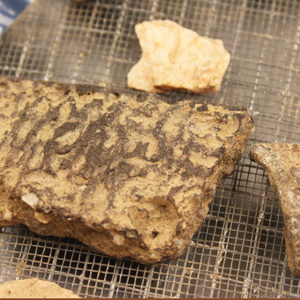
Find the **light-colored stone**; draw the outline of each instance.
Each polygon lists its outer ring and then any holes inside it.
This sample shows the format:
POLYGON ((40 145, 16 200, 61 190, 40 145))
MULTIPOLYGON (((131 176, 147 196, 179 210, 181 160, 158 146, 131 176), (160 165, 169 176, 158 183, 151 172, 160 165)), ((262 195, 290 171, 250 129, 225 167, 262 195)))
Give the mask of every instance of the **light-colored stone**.
POLYGON ((264 143, 260 144, 254 144, 250 149, 250 158, 258 162, 267 171, 270 183, 277 192, 281 205, 284 217, 284 234, 289 267, 295 274, 300 275, 300 144, 276 143, 264 143))
POLYGON ((57 284, 53 282, 38 279, 34 278, 35 279, 30 279, 18 280, 6 282, 0 285, 0 298, 40 298, 38 299, 45 298, 80 298, 70 290, 62 288, 57 284))
POLYGON ((136 25, 135 29, 142 51, 142 56, 138 63, 131 69, 128 75, 128 85, 133 88, 150 92, 160 92, 164 90, 186 90, 198 93, 217 92, 219 89, 230 60, 230 55, 225 49, 221 40, 212 39, 200 36, 195 32, 168 20, 156 20, 152 21, 146 21, 136 25))
POLYGON ((22 202, 23 201, 34 209, 37 207, 39 201, 37 196, 33 193, 29 193, 24 195, 21 197, 22 202))

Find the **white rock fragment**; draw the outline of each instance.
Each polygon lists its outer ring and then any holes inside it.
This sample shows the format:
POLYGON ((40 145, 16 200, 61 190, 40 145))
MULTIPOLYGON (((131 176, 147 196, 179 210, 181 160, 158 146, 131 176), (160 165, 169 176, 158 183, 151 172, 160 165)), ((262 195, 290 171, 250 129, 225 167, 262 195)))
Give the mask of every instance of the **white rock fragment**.
POLYGON ((138 63, 132 68, 128 74, 128 86, 133 88, 150 92, 160 92, 164 90, 188 90, 196 93, 217 92, 219 89, 230 60, 230 55, 224 47, 222 41, 200 36, 194 31, 185 28, 169 20, 155 20, 153 21, 146 21, 136 25, 135 30, 139 40, 142 51, 142 56, 138 63))
POLYGON ((118 234, 114 234, 113 238, 113 242, 117 245, 120 246, 124 244, 125 240, 123 236, 118 234))
POLYGON ((51 216, 44 213, 39 212, 35 211, 37 212, 34 212, 34 218, 38 221, 43 224, 48 224, 51 220, 51 216))
POLYGON ((39 200, 37 196, 35 196, 37 195, 33 193, 29 193, 24 195, 21 197, 21 200, 30 206, 35 210, 38 204, 39 200))
POLYGON ((155 260, 156 259, 157 261, 157 256, 156 252, 152 252, 150 255, 151 258, 155 260))
POLYGON ((6 209, 7 210, 4 210, 2 218, 3 220, 11 222, 12 220, 12 212, 6 209))
POLYGON ((102 225, 104 229, 108 229, 109 228, 109 224, 107 223, 103 223, 102 225))
POLYGON ((127 231, 126 234, 127 237, 130 238, 135 238, 136 236, 133 232, 127 231))
POLYGON ((82 191, 83 191, 88 187, 85 185, 81 185, 80 187, 79 185, 79 190, 82 191))
POLYGON ((184 242, 182 240, 175 238, 173 240, 175 244, 176 244, 178 248, 182 248, 184 246, 184 242))

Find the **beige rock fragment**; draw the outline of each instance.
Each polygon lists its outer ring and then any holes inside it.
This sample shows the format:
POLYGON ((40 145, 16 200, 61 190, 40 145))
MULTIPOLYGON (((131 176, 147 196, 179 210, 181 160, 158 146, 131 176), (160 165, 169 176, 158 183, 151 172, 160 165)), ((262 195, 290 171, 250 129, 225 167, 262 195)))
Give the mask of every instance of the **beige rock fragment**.
POLYGON ((36 278, 32 279, 18 280, 6 282, 0 285, 0 298, 62 298, 60 299, 67 298, 80 298, 70 290, 62 288, 57 284, 53 282, 42 280, 36 278))
POLYGON ((300 144, 276 143, 266 143, 264 144, 253 144, 250 150, 250 158, 258 162, 267 171, 270 183, 273 186, 277 193, 281 204, 284 218, 284 234, 289 267, 295 274, 300 275, 300 144))
POLYGON ((142 51, 142 56, 138 63, 132 68, 128 74, 128 86, 133 88, 150 92, 160 92, 164 90, 186 90, 198 93, 217 92, 219 89, 230 60, 230 55, 225 49, 221 40, 216 40, 200 36, 194 31, 185 28, 169 20, 155 20, 153 21, 146 21, 136 25, 135 29, 142 51))

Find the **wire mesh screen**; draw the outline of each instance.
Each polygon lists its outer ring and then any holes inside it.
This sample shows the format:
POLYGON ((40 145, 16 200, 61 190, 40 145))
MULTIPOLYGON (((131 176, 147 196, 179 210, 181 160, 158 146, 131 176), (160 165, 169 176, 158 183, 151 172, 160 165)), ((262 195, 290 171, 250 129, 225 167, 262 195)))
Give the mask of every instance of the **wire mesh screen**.
POLYGON ((71 0, 36 0, 2 38, 0 46, 0 75, 72 83, 84 83, 126 88, 126 75, 141 53, 134 30, 134 24, 151 19, 170 19, 202 35, 222 39, 231 56, 231 62, 223 82, 221 91, 214 95, 198 96, 219 103, 245 106, 252 113, 256 124, 256 131, 249 140, 245 154, 232 175, 228 176, 218 188, 206 219, 193 238, 186 253, 177 259, 164 263, 145 265, 127 260, 118 260, 93 252, 79 242, 69 239, 37 236, 22 225, 0 229, 0 282, 11 280, 36 277, 56 282, 61 286, 72 290, 83 297, 300 297, 300 278, 292 274, 287 267, 286 253, 283 234, 283 216, 278 198, 268 183, 267 175, 261 167, 248 159, 247 150, 252 142, 300 142, 300 2, 296 0, 152 0, 100 0, 79 2, 71 0))

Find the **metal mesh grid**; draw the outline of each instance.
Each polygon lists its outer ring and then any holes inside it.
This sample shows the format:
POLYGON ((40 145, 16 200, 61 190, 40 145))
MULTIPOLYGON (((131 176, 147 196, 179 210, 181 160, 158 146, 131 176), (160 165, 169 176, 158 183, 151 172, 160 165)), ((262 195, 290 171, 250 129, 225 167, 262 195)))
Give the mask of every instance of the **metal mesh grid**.
POLYGON ((179 258, 170 262, 152 265, 144 265, 126 260, 118 260, 95 253, 75 240, 50 237, 42 237, 30 232, 23 225, 0 229, 0 282, 21 278, 38 277, 56 282, 84 297, 300 297, 300 278, 292 274, 287 267, 286 254, 283 235, 283 218, 278 198, 268 184, 267 175, 258 165, 247 158, 248 147, 251 143, 275 141, 300 142, 300 91, 300 2, 296 0, 152 0, 98 0, 76 3, 71 0, 36 0, 14 26, 9 29, 0 44, 0 75, 78 83, 89 83, 126 88, 126 75, 131 66, 139 59, 140 51, 134 29, 136 23, 149 19, 171 19, 203 35, 222 39, 232 58, 220 92, 215 95, 198 96, 214 102, 246 106, 255 118, 256 132, 249 140, 245 154, 233 174, 227 177, 217 191, 206 220, 194 236, 186 253, 179 258))

